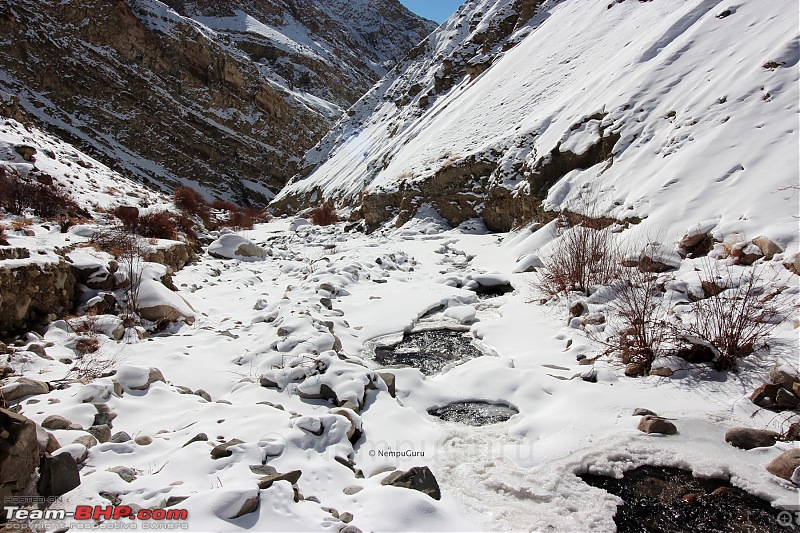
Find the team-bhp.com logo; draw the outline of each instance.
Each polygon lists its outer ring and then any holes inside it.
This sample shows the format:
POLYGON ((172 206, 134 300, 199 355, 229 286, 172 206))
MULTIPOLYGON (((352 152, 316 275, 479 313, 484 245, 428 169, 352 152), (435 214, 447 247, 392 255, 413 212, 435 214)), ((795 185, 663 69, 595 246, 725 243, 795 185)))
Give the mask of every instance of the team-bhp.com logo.
POLYGON ((184 521, 188 519, 188 511, 184 509, 134 509, 128 506, 98 506, 78 505, 73 512, 62 509, 26 509, 19 506, 6 506, 4 508, 8 520, 17 520, 40 521, 45 520, 62 521, 68 519, 73 519, 77 521, 87 520, 120 520, 125 519, 142 521, 143 528, 147 528, 147 521, 154 521, 158 524, 151 524, 153 529, 160 529, 163 522, 184 521))

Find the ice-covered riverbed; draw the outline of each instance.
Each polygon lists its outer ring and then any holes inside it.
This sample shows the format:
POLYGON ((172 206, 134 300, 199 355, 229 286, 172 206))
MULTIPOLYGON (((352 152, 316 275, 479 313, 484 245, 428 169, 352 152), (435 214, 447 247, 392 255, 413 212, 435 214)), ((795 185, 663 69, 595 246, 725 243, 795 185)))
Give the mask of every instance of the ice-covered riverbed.
MULTIPOLYGON (((23 403, 24 414, 38 422, 55 413, 87 428, 93 424, 99 402, 114 412, 113 431, 150 439, 92 446, 81 470, 82 484, 56 505, 109 505, 109 494, 119 502, 147 508, 171 503, 188 511, 190 529, 211 531, 262 530, 339 531, 347 523, 363 531, 406 530, 612 530, 618 498, 581 480, 580 473, 618 474, 641 465, 670 465, 688 469, 701 476, 718 476, 780 507, 799 504, 796 488, 766 472, 765 465, 792 444, 743 451, 729 446, 722 437, 731 426, 780 429, 783 417, 756 408, 747 398, 777 360, 777 352, 752 356, 738 376, 692 366, 673 377, 626 378, 619 362, 601 359, 594 366, 595 381, 582 379, 589 367, 578 363, 580 355, 594 357, 599 351, 576 329, 568 327, 566 308, 531 303, 530 273, 514 273, 517 258, 533 251, 522 234, 513 239, 478 231, 445 230, 433 219, 415 219, 403 228, 369 235, 342 232, 342 227, 297 226, 281 218, 241 234, 270 252, 264 260, 245 261, 205 258, 175 275, 178 291, 197 312, 196 322, 128 343, 104 342, 101 353, 113 354, 123 366, 122 396, 114 396, 111 377, 49 393, 23 403), (397 359, 386 370, 375 357, 376 338, 391 346, 419 327, 458 330, 473 338, 479 352, 444 362, 428 373, 397 359), (429 412, 461 401, 509 405, 517 411, 481 427, 434 416, 429 412), (441 486, 441 500, 411 489, 381 484, 388 472, 427 465, 441 486), (631 412, 643 406, 673 420, 679 433, 667 436, 641 433, 631 412), (279 473, 302 472, 294 485, 281 479, 258 489, 268 466, 279 473), (165 379, 138 391, 141 368, 158 367, 165 379), (478 298, 475 288, 509 281, 515 291, 478 298), (136 478, 129 481, 108 468, 129 467, 136 478)), ((69 353, 66 334, 55 325, 45 337, 56 344, 47 351, 55 358, 69 353)), ((45 360, 35 360, 25 369, 45 380, 59 378, 45 360)), ((86 432, 64 428, 52 432, 65 445, 86 432)), ((795 335, 788 323, 779 333, 786 340, 795 335)))

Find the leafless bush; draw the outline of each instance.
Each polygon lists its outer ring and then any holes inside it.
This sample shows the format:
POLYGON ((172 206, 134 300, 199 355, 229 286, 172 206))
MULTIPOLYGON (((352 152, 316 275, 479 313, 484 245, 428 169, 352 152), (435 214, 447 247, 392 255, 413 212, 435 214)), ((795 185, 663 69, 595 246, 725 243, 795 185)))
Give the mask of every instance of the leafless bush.
POLYGON ((111 254, 119 261, 121 269, 125 274, 128 281, 125 287, 126 307, 123 315, 126 322, 131 323, 135 321, 136 311, 138 307, 138 298, 143 272, 143 259, 147 252, 145 243, 136 235, 122 228, 112 228, 97 232, 91 240, 101 249, 111 254))
POLYGON ((165 211, 158 211, 139 216, 136 232, 141 236, 149 238, 166 239, 170 240, 176 238, 176 227, 171 218, 169 213, 165 211))
POLYGON ((664 301, 664 280, 655 273, 644 272, 634 267, 625 269, 621 274, 621 279, 615 283, 616 297, 611 304, 611 311, 609 319, 609 326, 605 332, 609 335, 600 342, 608 347, 608 352, 619 356, 624 363, 633 363, 642 364, 643 370, 648 371, 655 358, 664 352, 666 347, 670 342, 670 329, 667 322, 667 306, 669 302, 664 301))
POLYGON ((88 218, 88 213, 83 209, 63 190, 53 185, 46 185, 29 178, 24 177, 14 170, 0 165, 0 206, 10 213, 20 215, 25 209, 30 209, 38 216, 45 218, 54 218, 59 216, 70 217, 80 216, 88 218))
POLYGON ((675 337, 687 350, 699 346, 710 350, 713 354, 712 366, 720 370, 735 368, 738 360, 765 346, 782 320, 792 310, 792 303, 776 286, 775 279, 763 276, 765 267, 754 267, 742 270, 736 275, 730 266, 720 266, 718 262, 706 258, 697 277, 703 286, 729 287, 716 294, 699 300, 691 304, 691 320, 683 321, 674 328, 675 337))
POLYGON ((589 295, 595 286, 608 284, 619 277, 621 269, 619 248, 615 236, 609 228, 594 229, 583 225, 578 225, 564 230, 557 245, 550 257, 543 258, 544 265, 535 282, 535 287, 541 292, 549 296, 566 295, 574 290, 589 295))
POLYGON ((334 207, 332 202, 328 200, 321 205, 310 212, 310 219, 314 225, 325 226, 333 224, 339 221, 339 218, 334 207))

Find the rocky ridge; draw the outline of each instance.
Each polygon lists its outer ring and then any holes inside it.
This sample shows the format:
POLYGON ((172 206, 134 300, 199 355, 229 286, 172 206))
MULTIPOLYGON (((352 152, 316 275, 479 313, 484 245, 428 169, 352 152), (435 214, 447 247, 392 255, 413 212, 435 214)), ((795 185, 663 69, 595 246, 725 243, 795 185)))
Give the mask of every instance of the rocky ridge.
POLYGON ((290 2, 233 4, 170 2, 186 16, 155 0, 105 0, 94 2, 88 12, 84 3, 25 0, 0 3, 0 29, 7 37, 0 46, 0 93, 4 93, 1 112, 19 120, 32 119, 130 176, 170 187, 184 183, 198 184, 210 195, 235 199, 240 203, 263 203, 296 171, 300 156, 320 138, 343 109, 365 92, 390 63, 425 35, 433 25, 411 14, 394 1, 386 0, 365 9, 370 15, 362 23, 367 26, 334 40, 360 12, 340 9, 337 19, 330 15, 335 6, 322 10, 316 5, 290 2))

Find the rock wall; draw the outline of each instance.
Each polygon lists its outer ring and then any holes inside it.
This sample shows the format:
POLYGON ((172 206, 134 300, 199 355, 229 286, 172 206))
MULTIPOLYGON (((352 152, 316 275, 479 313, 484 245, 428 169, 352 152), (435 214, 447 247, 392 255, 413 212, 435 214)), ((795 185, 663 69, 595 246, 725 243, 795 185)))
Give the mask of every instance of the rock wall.
POLYGON ((0 336, 5 337, 20 331, 31 329, 54 320, 58 316, 69 313, 73 307, 76 281, 70 265, 62 259, 57 262, 43 263, 27 262, 17 266, 5 266, 0 261, 0 336))

